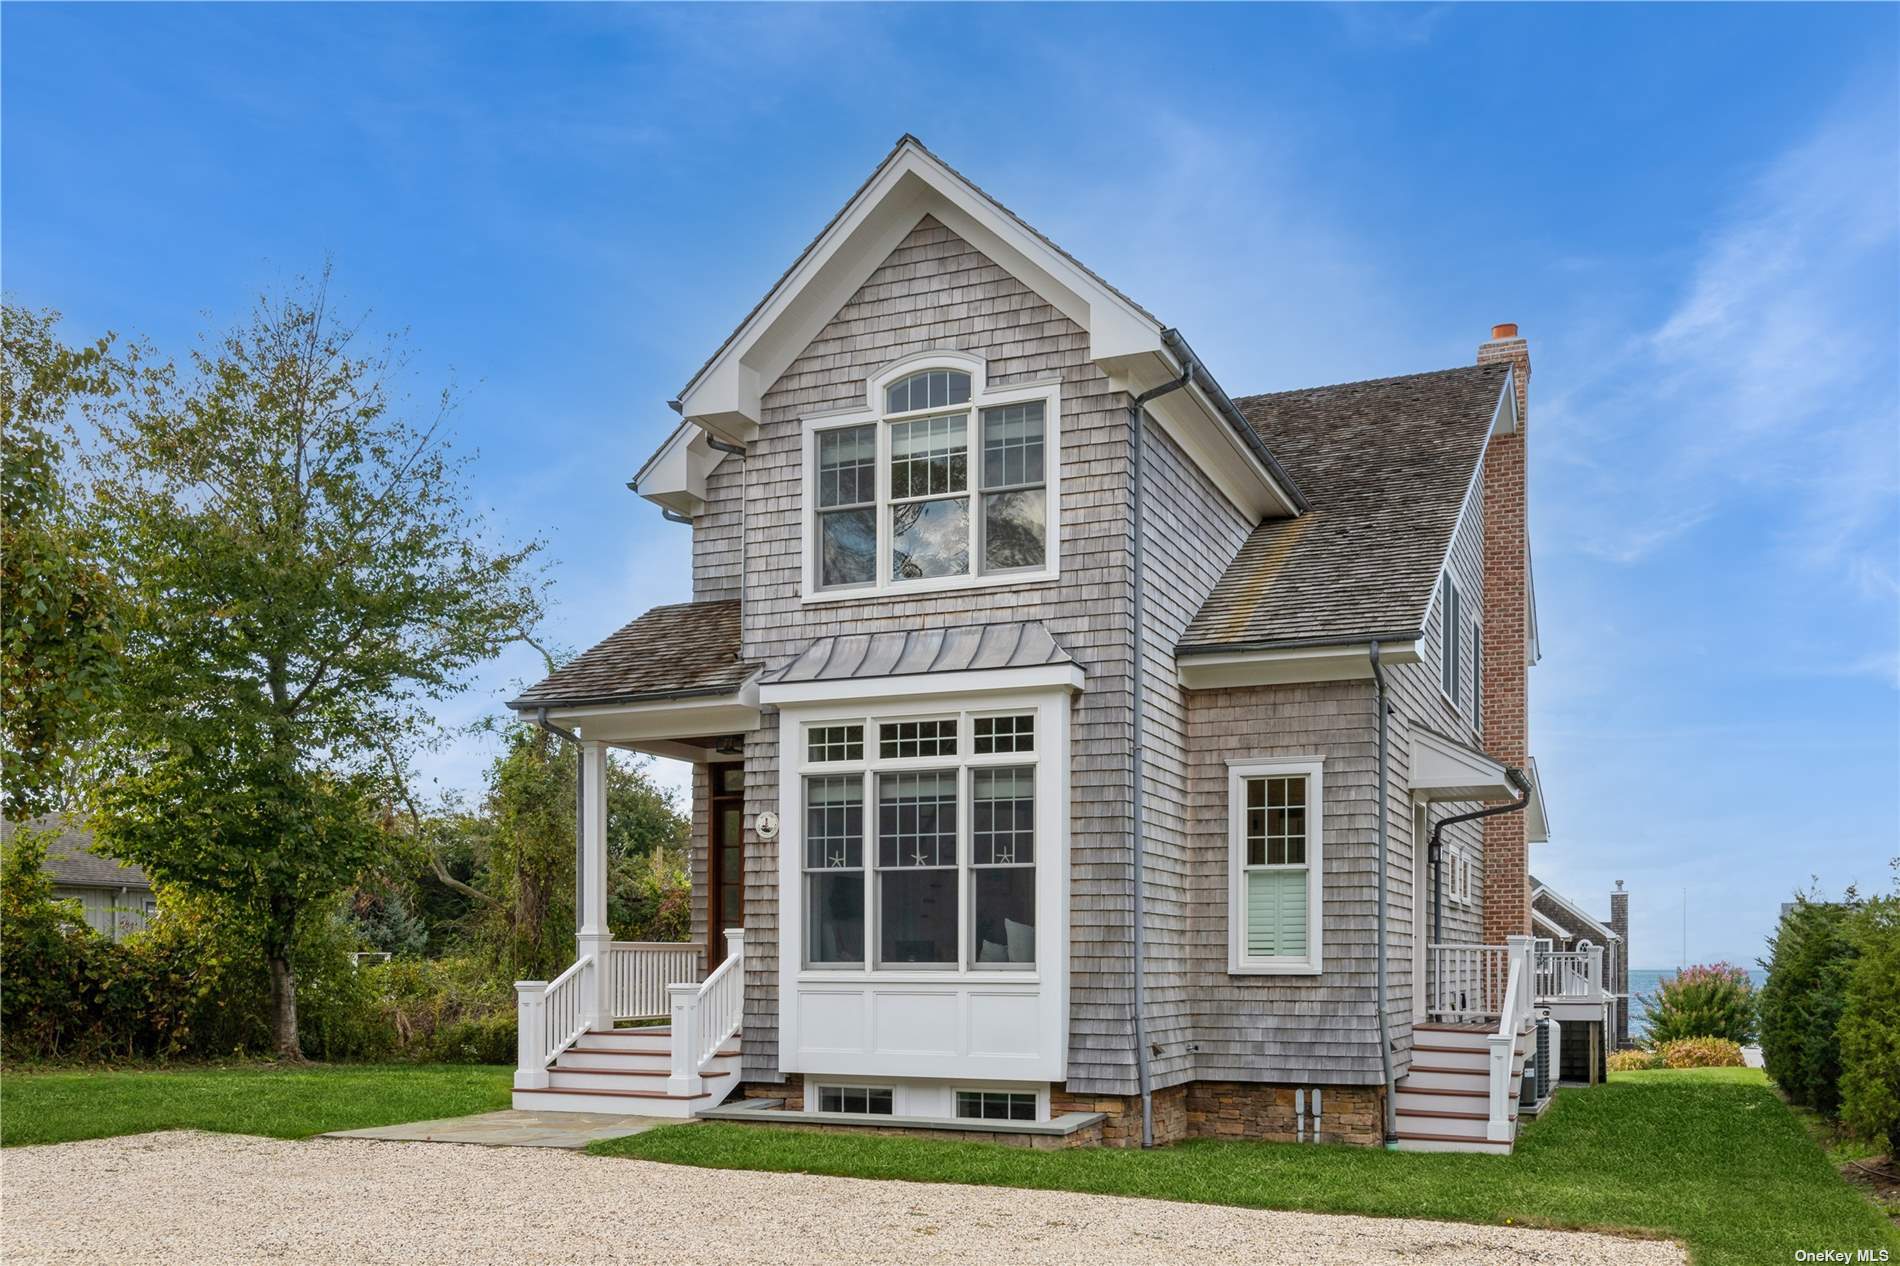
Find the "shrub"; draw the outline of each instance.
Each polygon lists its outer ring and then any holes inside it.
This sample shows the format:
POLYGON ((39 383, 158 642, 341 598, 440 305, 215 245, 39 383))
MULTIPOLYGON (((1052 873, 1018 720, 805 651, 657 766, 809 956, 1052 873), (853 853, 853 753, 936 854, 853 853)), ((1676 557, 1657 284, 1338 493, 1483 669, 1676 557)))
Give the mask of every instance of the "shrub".
POLYGON ((1709 1037, 1682 1038, 1662 1045, 1657 1052, 1662 1066, 1672 1069, 1723 1067, 1743 1067, 1745 1062, 1740 1044, 1723 1038, 1709 1037))
POLYGON ((1644 999, 1648 1040, 1658 1046, 1683 1038, 1714 1037, 1737 1043, 1752 1041, 1755 1032, 1756 1010, 1755 990, 1745 969, 1725 963, 1688 967, 1672 979, 1661 982, 1653 994, 1644 999))
POLYGON ((1614 1051, 1608 1058, 1608 1067, 1611 1072, 1659 1069, 1665 1067, 1663 1055, 1659 1051, 1640 1047, 1614 1051))
POLYGON ((1793 1102, 1830 1114, 1838 1110, 1842 1069, 1838 1031, 1857 947, 1850 932, 1860 904, 1851 891, 1844 902, 1822 902, 1799 893, 1770 940, 1770 955, 1763 963, 1768 975, 1758 1003, 1765 1070, 1793 1102))
POLYGON ((403 1058, 512 1063, 515 1059, 513 1030, 515 1007, 513 991, 500 984, 476 958, 447 958, 435 960, 397 960, 361 968, 367 987, 373 991, 381 1023, 389 1038, 391 1052, 403 1058), (479 1059, 468 1053, 449 1055, 446 1050, 492 1052, 498 1039, 486 1032, 478 1034, 468 1026, 490 1025, 501 1020, 507 1023, 506 1054, 501 1060, 479 1059))
POLYGON ((1870 900, 1855 919, 1853 929, 1858 955, 1845 994, 1838 1036, 1841 1067, 1841 1115, 1847 1126, 1868 1137, 1886 1139, 1890 1157, 1900 1158, 1900 896, 1870 900))
POLYGON ((428 1056, 439 1062, 513 1065, 517 1058, 517 1027, 515 1013, 495 1013, 485 1018, 455 1021, 440 1032, 428 1056))

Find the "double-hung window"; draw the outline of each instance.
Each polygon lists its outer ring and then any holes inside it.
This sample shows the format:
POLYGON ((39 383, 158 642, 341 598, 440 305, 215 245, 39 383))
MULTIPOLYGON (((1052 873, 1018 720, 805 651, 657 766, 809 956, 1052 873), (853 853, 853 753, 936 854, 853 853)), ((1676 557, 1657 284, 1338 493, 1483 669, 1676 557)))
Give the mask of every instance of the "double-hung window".
POLYGON ((886 970, 1009 970, 1033 968, 1037 962, 1038 800, 1034 711, 999 715, 823 720, 802 727, 804 963, 815 969, 886 970))
POLYGON ((1322 925, 1323 764, 1315 759, 1236 762, 1229 766, 1230 898, 1230 970, 1237 973, 1317 973, 1321 967, 1322 925))
POLYGON ((874 391, 872 413, 812 422, 809 586, 812 593, 890 590, 1042 577, 1053 570, 1052 497, 1055 387, 985 390, 980 373, 934 366, 905 373, 874 391))

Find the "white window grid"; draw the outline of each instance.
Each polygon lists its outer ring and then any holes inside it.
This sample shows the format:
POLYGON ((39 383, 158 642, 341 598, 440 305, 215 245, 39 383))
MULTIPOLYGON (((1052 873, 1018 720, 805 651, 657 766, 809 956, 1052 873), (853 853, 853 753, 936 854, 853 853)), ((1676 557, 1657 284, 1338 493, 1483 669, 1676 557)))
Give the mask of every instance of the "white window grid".
MULTIPOLYGON (((945 970, 1035 972, 1036 963, 975 962, 974 874, 978 869, 1016 867, 1036 869, 1033 799, 1027 841, 1030 858, 1015 862, 975 862, 974 791, 977 771, 1007 767, 1027 775, 1035 797, 1040 797, 1034 752, 976 753, 973 733, 983 721, 1008 721, 1016 734, 1034 735, 1034 713, 1014 712, 958 715, 956 748, 938 757, 883 758, 877 745, 866 744, 864 756, 803 775, 805 789, 805 875, 858 872, 866 886, 864 909, 865 959, 843 963, 815 962, 809 959, 809 931, 802 951, 806 970, 885 971, 945 970), (883 864, 878 794, 879 778, 912 772, 952 773, 956 780, 956 828, 951 843, 953 860, 942 865, 958 871, 959 963, 938 965, 906 963, 876 966, 878 870, 899 868, 883 864), (821 824, 814 821, 808 792, 814 783, 833 785, 842 778, 858 782, 863 794, 849 805, 864 815, 857 821, 855 847, 842 846, 837 826, 844 821, 833 808, 821 824), (815 832, 826 841, 823 852, 812 845, 815 832)), ((861 726, 873 732, 890 717, 827 718, 805 724, 807 736, 814 730, 861 726)), ((1010 841, 1021 849, 1024 834, 1011 827, 1010 841)), ((917 851, 905 854, 904 868, 916 868, 917 851)))

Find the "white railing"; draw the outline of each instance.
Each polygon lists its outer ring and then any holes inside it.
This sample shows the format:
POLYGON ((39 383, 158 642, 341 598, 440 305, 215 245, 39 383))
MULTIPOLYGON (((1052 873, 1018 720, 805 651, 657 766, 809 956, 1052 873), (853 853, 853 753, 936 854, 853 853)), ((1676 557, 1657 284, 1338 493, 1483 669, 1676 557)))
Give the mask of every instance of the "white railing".
POLYGON ((593 958, 584 955, 551 982, 516 981, 518 1008, 518 1057, 515 1084, 517 1089, 541 1089, 547 1085, 547 1065, 594 1022, 592 1001, 597 988, 593 958))
POLYGON ((1508 1142, 1512 1137, 1511 1115, 1515 1102, 1510 1083, 1519 1039, 1534 1010, 1531 989, 1534 970, 1532 937, 1512 936, 1505 947, 1483 947, 1502 950, 1505 961, 1505 982, 1499 1002, 1497 1030, 1487 1036, 1489 1081, 1487 1139, 1508 1142))
POLYGON ((1540 999, 1596 1000, 1603 996, 1603 950, 1601 946, 1585 950, 1540 953, 1537 957, 1536 997, 1540 999))
POLYGON ((744 929, 726 929, 727 953, 724 961, 700 984, 673 984, 668 987, 671 1021, 671 1067, 668 1091, 676 1095, 697 1095, 701 1089, 700 1069, 739 1029, 743 1015, 744 987, 744 929))
POLYGON ((1428 1010, 1435 1019, 1450 1022, 1462 1022, 1499 1016, 1503 1010, 1509 971, 1509 952, 1506 946, 1459 944, 1429 945, 1428 1010))
POLYGON ((607 979, 609 1009, 616 1020, 663 1019, 670 1014, 668 988, 673 984, 697 982, 700 978, 700 948, 695 944, 614 941, 609 948, 607 979))

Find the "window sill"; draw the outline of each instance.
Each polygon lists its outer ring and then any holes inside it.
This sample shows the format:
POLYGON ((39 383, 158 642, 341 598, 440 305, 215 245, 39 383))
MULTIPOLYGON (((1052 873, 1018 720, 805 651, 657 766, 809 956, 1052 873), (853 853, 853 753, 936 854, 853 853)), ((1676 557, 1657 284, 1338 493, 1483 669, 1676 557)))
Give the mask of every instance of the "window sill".
POLYGON ((801 593, 801 602, 811 605, 900 599, 911 596, 976 589, 1012 590, 1052 584, 1061 578, 1058 570, 1045 569, 1034 572, 1016 572, 997 575, 957 576, 914 581, 877 587, 855 587, 846 589, 805 591, 801 593))
POLYGON ((1280 963, 1259 962, 1230 964, 1228 974, 1236 976, 1319 976, 1322 972, 1322 966, 1305 960, 1280 963))

